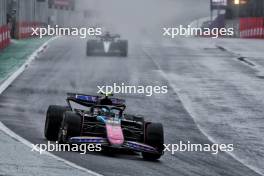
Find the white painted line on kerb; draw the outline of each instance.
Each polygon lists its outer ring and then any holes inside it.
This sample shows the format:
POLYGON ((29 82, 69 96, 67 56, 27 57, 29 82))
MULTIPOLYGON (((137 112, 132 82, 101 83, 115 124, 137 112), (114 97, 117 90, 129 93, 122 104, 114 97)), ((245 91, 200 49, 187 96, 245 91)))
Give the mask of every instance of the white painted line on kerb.
MULTIPOLYGON (((53 37, 46 42, 40 47, 32 54, 29 57, 23 65, 10 76, 0 85, 0 94, 2 94, 15 79, 26 69, 33 60, 37 58, 38 54, 45 48, 47 47, 48 43, 52 41, 58 37, 53 37)), ((77 165, 71 162, 57 156, 53 154, 46 151, 42 153, 45 154, 51 157, 68 165, 72 167, 85 172, 93 176, 104 176, 100 174, 87 169, 83 167, 77 165)), ((4 132, 11 137, 19 141, 27 146, 31 148, 33 144, 22 137, 15 133, 7 127, 1 122, 0 123, 0 130, 4 132)))
MULTIPOLYGON (((102 175, 97 173, 82 167, 75 164, 71 162, 61 158, 49 152, 45 151, 44 150, 42 154, 44 154, 51 157, 68 165, 72 167, 85 172, 93 176, 104 176, 102 175)), ((0 123, 0 130, 2 131, 14 139, 15 139, 19 141, 25 145, 31 148, 32 148, 33 144, 20 136, 15 133, 7 127, 1 122, 0 123)))

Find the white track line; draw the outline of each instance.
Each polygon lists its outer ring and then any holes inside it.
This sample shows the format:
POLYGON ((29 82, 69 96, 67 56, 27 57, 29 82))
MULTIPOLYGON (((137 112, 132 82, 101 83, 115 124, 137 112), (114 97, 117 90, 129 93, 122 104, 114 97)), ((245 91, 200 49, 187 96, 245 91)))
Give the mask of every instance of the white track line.
MULTIPOLYGON (((71 162, 61 158, 49 152, 45 151, 44 150, 42 154, 44 154, 51 157, 68 165, 71 167, 72 167, 85 172, 93 176, 102 176, 102 175, 87 169, 77 165, 71 162)), ((7 127, 1 122, 0 123, 0 130, 2 131, 14 139, 15 139, 22 143, 30 148, 32 148, 33 144, 27 140, 20 136, 15 133, 7 127)))
MULTIPOLYGON (((26 69, 33 60, 37 58, 37 57, 48 45, 48 43, 56 39, 58 37, 54 37, 50 39, 42 45, 34 52, 33 52, 22 66, 8 77, 0 86, 0 94, 2 94, 15 79, 26 69)), ((43 154, 45 154, 51 157, 68 165, 72 167, 85 172, 93 176, 104 176, 100 174, 87 169, 83 167, 77 165, 71 162, 57 156, 49 152, 43 152, 43 154)), ((11 137, 19 141, 27 146, 31 148, 33 144, 22 137, 15 133, 7 127, 1 122, 0 123, 0 130, 4 132, 11 137)))
MULTIPOLYGON (((212 137, 205 132, 196 121, 194 117, 195 117, 195 114, 192 108, 191 104, 189 100, 186 96, 182 94, 180 89, 171 84, 166 74, 162 69, 160 66, 151 55, 150 53, 143 48, 142 47, 142 51, 146 54, 146 56, 150 58, 159 70, 161 74, 168 83, 169 85, 177 95, 182 103, 183 106, 186 111, 194 121, 200 131, 207 139, 213 143, 217 143, 217 141, 212 137)), ((264 175, 258 168, 251 165, 246 164, 243 160, 239 159, 236 155, 230 152, 224 152, 240 163, 254 172, 260 175, 264 176, 264 175)))

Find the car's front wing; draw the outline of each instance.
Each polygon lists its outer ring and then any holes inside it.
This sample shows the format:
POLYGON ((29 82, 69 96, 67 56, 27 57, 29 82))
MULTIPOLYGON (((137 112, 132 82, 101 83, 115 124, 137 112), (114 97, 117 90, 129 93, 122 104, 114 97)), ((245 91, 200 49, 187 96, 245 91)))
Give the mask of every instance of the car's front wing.
POLYGON ((99 137, 81 136, 79 137, 72 137, 69 139, 69 143, 75 143, 79 144, 83 143, 94 144, 101 144, 102 146, 106 146, 115 148, 126 149, 132 150, 138 152, 158 153, 160 152, 155 148, 146 144, 141 143, 133 141, 123 141, 125 142, 121 145, 115 146, 117 145, 110 145, 110 144, 107 139, 108 138, 99 137))

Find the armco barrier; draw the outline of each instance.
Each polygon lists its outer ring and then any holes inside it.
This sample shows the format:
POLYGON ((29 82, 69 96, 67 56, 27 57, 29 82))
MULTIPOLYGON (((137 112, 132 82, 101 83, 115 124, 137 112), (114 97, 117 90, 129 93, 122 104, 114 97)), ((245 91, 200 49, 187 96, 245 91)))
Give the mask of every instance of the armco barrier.
POLYGON ((2 49, 6 47, 10 44, 10 32, 8 26, 9 25, 3 25, 5 26, 0 26, 0 49, 2 49))
POLYGON ((241 18, 240 21, 240 37, 243 38, 255 38, 264 39, 264 18, 262 17, 256 17, 254 18, 241 18))

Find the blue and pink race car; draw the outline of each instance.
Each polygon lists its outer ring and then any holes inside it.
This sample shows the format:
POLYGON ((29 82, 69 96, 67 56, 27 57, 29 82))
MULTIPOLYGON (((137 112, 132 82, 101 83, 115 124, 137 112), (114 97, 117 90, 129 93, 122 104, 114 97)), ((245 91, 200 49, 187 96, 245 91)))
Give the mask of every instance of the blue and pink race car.
POLYGON ((124 99, 113 98, 106 94, 102 96, 98 96, 70 93, 69 92, 66 100, 68 105, 64 106, 50 105, 47 111, 44 133, 46 138, 51 141, 58 141, 61 143, 80 144, 84 143, 89 144, 101 144, 102 147, 107 148, 125 149, 141 153, 144 159, 149 160, 158 160, 163 154, 164 145, 163 147, 164 139, 163 128, 162 124, 144 121, 144 117, 130 114, 125 114, 124 111, 126 107, 124 99))

